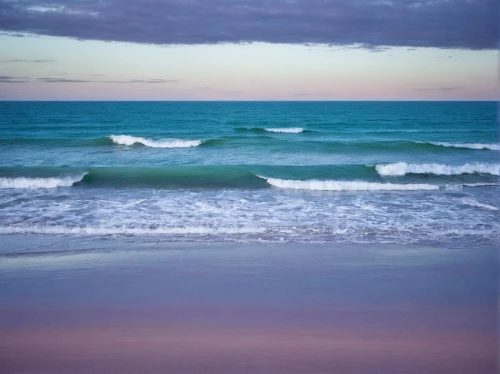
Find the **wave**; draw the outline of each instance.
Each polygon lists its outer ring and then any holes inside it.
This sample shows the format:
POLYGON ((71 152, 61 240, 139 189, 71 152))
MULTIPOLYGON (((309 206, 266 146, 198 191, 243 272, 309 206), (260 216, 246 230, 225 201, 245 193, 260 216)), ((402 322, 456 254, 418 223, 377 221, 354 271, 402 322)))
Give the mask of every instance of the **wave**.
POLYGON ((287 180, 274 178, 270 178, 259 176, 259 177, 264 179, 271 185, 275 187, 286 189, 322 191, 405 191, 428 190, 437 190, 441 188, 438 185, 424 184, 400 184, 386 183, 370 182, 356 181, 318 180, 287 180))
POLYGON ((82 181, 87 173, 83 173, 77 176, 64 176, 58 177, 36 178, 22 177, 4 178, 0 178, 0 189, 48 189, 60 187, 70 187, 74 184, 82 181))
POLYGON ((477 207, 485 209, 494 211, 498 211, 500 209, 497 207, 492 205, 486 204, 481 203, 473 199, 466 198, 462 198, 464 199, 461 199, 462 204, 468 205, 470 206, 477 207))
POLYGON ((295 128, 265 128, 265 131, 279 133, 301 133, 305 130, 302 128, 297 127, 295 128))
POLYGON ((125 135, 110 135, 109 137, 114 143, 122 145, 130 146, 136 144, 140 144, 144 145, 148 147, 159 148, 180 148, 195 147, 200 145, 204 142, 200 140, 167 139, 157 141, 141 137, 137 137, 125 135))
POLYGON ((131 168, 115 167, 91 168, 83 180, 83 184, 94 187, 108 187, 119 188, 124 187, 180 189, 199 189, 242 188, 246 189, 267 188, 267 183, 254 175, 250 169, 244 167, 234 166, 194 166, 192 167, 163 167, 131 168))
MULTIPOLYGON (((408 177, 402 184, 388 183, 377 174, 376 168, 387 167, 402 168, 397 165, 335 165, 297 166, 237 165, 178 166, 162 167, 90 167, 85 169, 61 167, 42 167, 26 168, 22 167, 0 168, 0 188, 50 188, 74 186, 80 188, 138 188, 171 189, 262 189, 274 187, 298 189, 341 191, 400 190, 459 189, 468 187, 497 186, 498 178, 490 176, 475 176, 461 177, 456 182, 446 181, 449 185, 444 186, 441 178, 408 177)), ((401 170, 384 170, 385 173, 392 175, 408 171, 412 167, 401 170)))
MULTIPOLYGON (((459 143, 437 142, 429 142, 428 144, 445 147, 462 148, 472 149, 477 150, 489 150, 500 151, 500 144, 490 143, 492 144, 478 143, 459 143)), ((423 142, 417 142, 423 144, 425 143, 423 142)))
POLYGON ((47 226, 35 225, 33 226, 0 226, 0 235, 17 234, 37 234, 60 235, 219 235, 221 234, 230 235, 260 233, 266 232, 266 228, 260 227, 220 227, 204 226, 170 227, 142 228, 120 227, 76 227, 54 226, 47 226))
POLYGON ((444 175, 448 176, 452 175, 471 174, 489 174, 497 176, 500 176, 500 164, 488 164, 476 163, 457 166, 433 163, 425 164, 409 164, 405 162, 399 162, 394 164, 378 165, 375 167, 378 174, 382 176, 404 176, 407 174, 425 174, 444 175))
POLYGON ((298 127, 288 128, 261 128, 257 127, 255 128, 243 127, 234 128, 236 132, 243 132, 264 133, 308 133, 317 132, 313 130, 307 130, 303 128, 298 127))

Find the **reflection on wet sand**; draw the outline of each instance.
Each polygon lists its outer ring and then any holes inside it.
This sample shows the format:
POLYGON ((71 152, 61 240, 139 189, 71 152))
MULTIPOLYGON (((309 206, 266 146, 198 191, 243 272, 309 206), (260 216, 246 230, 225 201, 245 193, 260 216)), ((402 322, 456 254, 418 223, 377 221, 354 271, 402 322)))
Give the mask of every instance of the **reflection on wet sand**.
POLYGON ((400 374, 493 374, 497 368, 497 262, 495 249, 454 250, 445 248, 288 245, 278 246, 252 245, 173 246, 135 251, 122 242, 119 250, 93 251, 87 254, 50 254, 0 256, 0 360, 2 373, 103 373, 140 373, 207 374, 211 373, 308 374, 400 374))

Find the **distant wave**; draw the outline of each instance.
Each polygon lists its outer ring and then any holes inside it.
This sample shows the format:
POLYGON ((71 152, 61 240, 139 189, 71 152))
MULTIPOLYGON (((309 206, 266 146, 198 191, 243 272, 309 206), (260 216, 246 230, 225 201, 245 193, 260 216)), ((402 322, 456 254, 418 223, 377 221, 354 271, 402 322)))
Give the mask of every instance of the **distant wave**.
POLYGON ((172 139, 166 139, 157 141, 141 137, 137 137, 125 135, 112 135, 108 137, 117 144, 130 146, 136 144, 140 144, 144 145, 148 147, 159 148, 181 148, 194 147, 198 146, 202 144, 202 140, 194 140, 172 139))
POLYGON ((322 191, 404 191, 427 190, 437 190, 441 187, 437 185, 425 184, 403 184, 381 183, 356 181, 318 180, 307 180, 303 181, 299 180, 287 180, 274 178, 260 177, 266 180, 269 184, 275 187, 286 189, 322 191))
POLYGON ((297 127, 295 128, 265 128, 265 130, 269 132, 282 133, 300 133, 304 131, 304 129, 302 128, 297 127))
POLYGON ((396 163, 376 166, 376 170, 380 176, 403 176, 407 174, 425 174, 444 175, 451 176, 449 175, 472 174, 479 173, 500 176, 500 164, 489 164, 477 163, 454 166, 443 164, 432 163, 426 164, 409 164, 405 162, 396 163))
POLYGON ((303 133, 307 133, 316 132, 313 130, 307 130, 303 128, 298 127, 284 128, 261 128, 257 127, 253 128, 247 127, 239 127, 234 129, 237 132, 242 132, 265 133, 287 133, 292 134, 303 133))
MULTIPOLYGON (((490 143, 492 144, 476 143, 458 143, 438 142, 429 142, 429 144, 446 147, 463 148, 479 150, 489 150, 500 151, 500 144, 490 143)), ((424 144, 426 143, 424 142, 418 142, 424 144)))
POLYGON ((69 187, 76 183, 81 182, 87 173, 83 173, 77 176, 67 176, 57 177, 37 178, 19 177, 7 178, 0 178, 0 189, 37 189, 42 188, 47 189, 61 187, 69 187))

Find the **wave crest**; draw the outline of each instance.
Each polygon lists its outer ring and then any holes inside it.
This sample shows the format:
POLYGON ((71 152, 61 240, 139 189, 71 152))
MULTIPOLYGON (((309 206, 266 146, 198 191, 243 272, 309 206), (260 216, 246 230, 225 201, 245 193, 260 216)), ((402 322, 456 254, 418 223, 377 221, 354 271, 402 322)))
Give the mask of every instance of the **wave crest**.
POLYGON ((57 177, 37 178, 19 177, 9 178, 0 178, 0 189, 39 189, 43 188, 47 189, 61 187, 70 187, 74 184, 82 181, 84 177, 87 173, 83 173, 77 176, 67 176, 57 177))
POLYGON ((494 143, 490 144, 478 143, 459 143, 437 142, 430 142, 430 144, 446 147, 463 148, 479 150, 489 150, 500 151, 500 144, 496 144, 494 143))
POLYGON ((477 163, 454 166, 443 164, 432 163, 426 164, 409 164, 405 162, 399 162, 397 163, 382 165, 377 165, 376 168, 377 173, 382 176, 403 176, 407 174, 424 174, 445 175, 450 176, 450 175, 473 174, 478 173, 495 175, 496 176, 500 176, 500 164, 487 164, 477 163))
POLYGON ((427 190, 438 190, 440 187, 436 185, 426 184, 404 184, 382 183, 371 182, 353 181, 319 180, 307 180, 303 181, 299 180, 286 180, 274 178, 259 177, 266 180, 271 185, 275 187, 286 189, 322 191, 404 191, 427 190))
POLYGON ((114 143, 122 145, 130 146, 136 144, 141 144, 148 147, 159 148, 181 148, 194 147, 198 146, 202 144, 202 140, 194 140, 172 139, 166 139, 158 141, 153 140, 141 137, 137 137, 126 135, 110 135, 109 137, 114 143))
POLYGON ((305 130, 304 129, 299 127, 296 127, 292 128, 266 128, 265 131, 279 133, 301 133, 305 130))
POLYGON ((500 209, 497 207, 492 205, 486 204, 481 203, 473 199, 469 198, 464 198, 462 199, 461 200, 462 204, 485 209, 490 210, 497 211, 500 209))

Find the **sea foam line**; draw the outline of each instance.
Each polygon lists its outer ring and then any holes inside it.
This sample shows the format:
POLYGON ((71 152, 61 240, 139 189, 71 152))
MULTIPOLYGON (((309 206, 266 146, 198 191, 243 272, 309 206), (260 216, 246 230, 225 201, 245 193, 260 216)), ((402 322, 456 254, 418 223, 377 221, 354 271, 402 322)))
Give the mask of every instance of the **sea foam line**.
POLYGON ((304 129, 299 127, 294 127, 296 128, 266 128, 265 130, 269 132, 282 133, 301 133, 305 130, 304 129))
POLYGON ((202 226, 180 227, 137 228, 123 227, 79 227, 49 226, 36 225, 32 226, 0 226, 0 235, 17 234, 35 234, 58 235, 79 235, 83 236, 90 235, 215 235, 224 234, 229 235, 246 234, 263 233, 268 229, 261 227, 212 227, 202 226))
POLYGON ((499 176, 500 174, 500 164, 487 164, 479 163, 467 164, 456 166, 435 163, 421 164, 409 164, 405 162, 392 163, 394 164, 377 165, 376 170, 380 176, 403 176, 407 174, 427 174, 444 175, 451 176, 449 175, 472 174, 478 173, 489 174, 499 176))
POLYGON ((81 182, 87 173, 83 173, 77 176, 67 176, 57 177, 37 178, 19 177, 9 178, 0 178, 0 189, 36 189, 43 188, 47 189, 61 187, 69 187, 76 183, 81 182))
POLYGON ((350 181, 322 180, 307 180, 303 181, 299 180, 287 180, 274 178, 270 178, 259 176, 259 177, 264 179, 271 185, 278 188, 287 189, 303 190, 322 191, 404 191, 427 190, 437 190, 441 187, 437 185, 425 184, 402 184, 350 181))
POLYGON ((136 144, 140 144, 144 145, 148 147, 159 148, 181 148, 194 147, 198 146, 202 144, 202 140, 194 140, 172 139, 165 139, 157 141, 141 137, 137 137, 126 135, 110 135, 109 137, 113 142, 117 144, 130 146, 136 144))
MULTIPOLYGON (((479 150, 489 150, 500 151, 500 144, 490 143, 492 144, 478 143, 459 143, 437 142, 429 142, 429 144, 431 144, 446 147, 463 148, 479 150)), ((418 142, 421 143, 426 143, 424 142, 418 142)))

